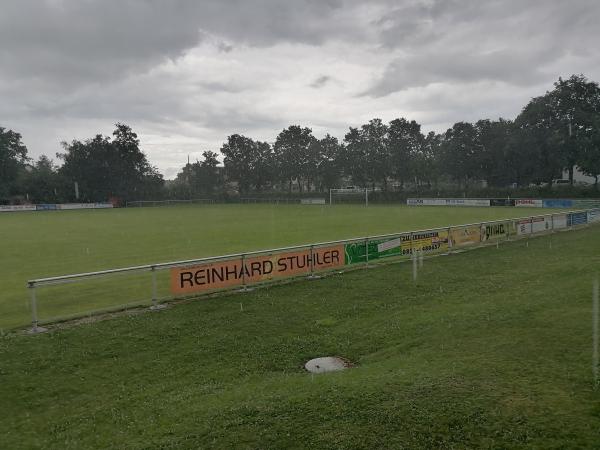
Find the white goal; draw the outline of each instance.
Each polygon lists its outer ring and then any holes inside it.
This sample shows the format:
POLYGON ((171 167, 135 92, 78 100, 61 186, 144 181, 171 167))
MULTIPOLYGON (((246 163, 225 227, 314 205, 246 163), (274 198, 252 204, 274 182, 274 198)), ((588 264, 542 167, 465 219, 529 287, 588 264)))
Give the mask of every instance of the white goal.
POLYGON ((330 189, 330 193, 329 200, 330 205, 337 204, 344 204, 348 203, 361 204, 368 206, 369 202, 369 193, 373 189, 363 188, 339 188, 335 189, 330 189))

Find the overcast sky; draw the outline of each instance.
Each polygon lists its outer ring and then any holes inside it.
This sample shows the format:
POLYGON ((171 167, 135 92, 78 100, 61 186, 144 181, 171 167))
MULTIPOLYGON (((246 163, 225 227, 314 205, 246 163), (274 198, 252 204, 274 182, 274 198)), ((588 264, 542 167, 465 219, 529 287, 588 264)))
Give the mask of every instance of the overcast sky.
POLYGON ((543 94, 559 78, 581 73, 600 82, 600 0, 502 0, 498 1, 466 0, 389 1, 329 0, 0 0, 0 125, 21 133, 32 157, 46 154, 54 158, 63 140, 92 138, 97 133, 110 135, 117 120, 131 126, 141 139, 142 149, 166 177, 172 179, 188 158, 199 159, 203 150, 218 151, 227 136, 236 132, 271 143, 282 129, 294 123, 310 127, 318 138, 329 132, 342 139, 348 128, 378 117, 388 121, 401 116, 419 121, 425 131, 443 131, 457 121, 473 121, 483 118, 514 118, 531 97, 543 94))

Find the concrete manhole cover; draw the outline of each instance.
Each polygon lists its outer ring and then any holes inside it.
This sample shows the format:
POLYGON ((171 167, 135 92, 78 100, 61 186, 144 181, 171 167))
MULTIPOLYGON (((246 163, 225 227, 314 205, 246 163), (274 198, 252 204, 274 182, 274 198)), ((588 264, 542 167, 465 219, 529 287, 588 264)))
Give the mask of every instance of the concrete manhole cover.
POLYGON ((312 373, 320 373, 344 370, 353 366, 351 362, 345 359, 340 357, 335 357, 329 356, 327 357, 321 357, 309 360, 305 365, 306 370, 312 373))

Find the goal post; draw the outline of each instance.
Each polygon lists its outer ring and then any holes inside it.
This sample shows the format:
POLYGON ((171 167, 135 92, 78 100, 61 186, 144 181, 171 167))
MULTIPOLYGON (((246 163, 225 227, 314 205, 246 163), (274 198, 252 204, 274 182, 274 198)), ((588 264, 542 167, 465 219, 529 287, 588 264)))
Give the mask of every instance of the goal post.
POLYGON ((342 203, 364 203, 365 206, 368 206, 369 202, 369 191, 373 190, 366 188, 332 188, 329 192, 329 203, 330 205, 342 203))

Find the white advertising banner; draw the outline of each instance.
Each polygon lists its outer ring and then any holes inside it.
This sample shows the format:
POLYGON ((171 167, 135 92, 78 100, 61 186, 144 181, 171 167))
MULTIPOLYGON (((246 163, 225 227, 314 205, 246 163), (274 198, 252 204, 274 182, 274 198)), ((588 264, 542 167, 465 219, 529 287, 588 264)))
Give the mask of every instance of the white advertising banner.
MULTIPOLYGON (((534 217, 530 219, 525 219, 521 220, 516 223, 516 230, 518 235, 536 233, 547 231, 550 231, 552 228, 552 218, 549 216, 541 216, 539 217, 534 217)), ((566 225, 566 216, 565 218, 565 227, 566 225)))
POLYGON ((600 221, 600 209, 594 209, 588 211, 588 215, 587 222, 590 223, 596 222, 600 221))
POLYGON ((490 199, 462 199, 440 198, 425 198, 423 199, 407 199, 407 205, 418 206, 471 206, 490 206, 490 199))
POLYGON ((556 214, 558 215, 553 215, 553 229, 557 230, 558 229, 562 229, 567 228, 567 215, 565 214, 556 214))
POLYGON ((515 200, 515 206, 518 207, 543 207, 543 200, 539 199, 517 199, 519 200, 515 200))
POLYGON ((315 204, 322 205, 326 204, 326 202, 325 198, 308 198, 304 199, 301 199, 301 204, 315 204))
POLYGON ((35 211, 37 206, 33 205, 0 205, 0 212, 5 212, 26 211, 35 211))
POLYGON ((427 199, 407 199, 407 203, 408 205, 417 206, 447 206, 446 199, 433 199, 429 198, 429 199, 425 198, 427 199))

